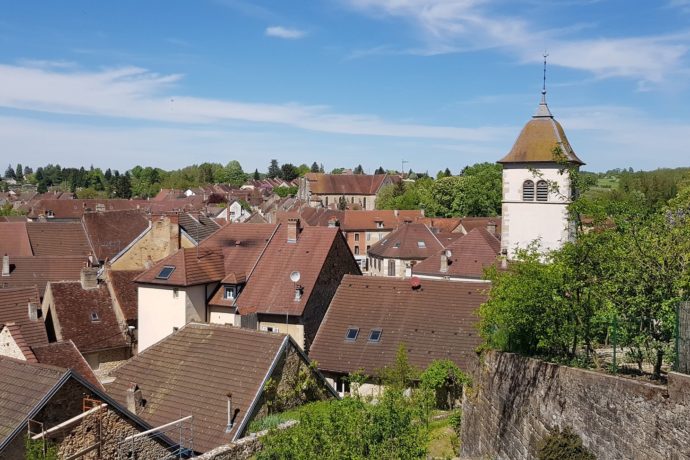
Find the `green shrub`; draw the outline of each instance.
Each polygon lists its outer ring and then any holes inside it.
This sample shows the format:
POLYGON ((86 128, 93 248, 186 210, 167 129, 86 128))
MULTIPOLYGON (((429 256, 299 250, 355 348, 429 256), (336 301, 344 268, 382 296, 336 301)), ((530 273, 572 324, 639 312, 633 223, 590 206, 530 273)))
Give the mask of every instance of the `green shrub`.
POLYGON ((594 460, 597 458, 583 445, 581 437, 573 432, 569 426, 561 430, 555 429, 539 443, 537 454, 538 460, 594 460))

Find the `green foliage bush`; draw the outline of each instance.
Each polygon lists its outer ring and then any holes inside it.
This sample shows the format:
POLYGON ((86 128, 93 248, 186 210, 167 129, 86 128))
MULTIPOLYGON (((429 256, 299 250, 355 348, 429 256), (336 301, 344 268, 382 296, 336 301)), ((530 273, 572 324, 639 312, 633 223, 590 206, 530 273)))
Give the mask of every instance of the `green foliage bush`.
POLYGON ((582 440, 569 426, 561 431, 555 430, 541 441, 538 446, 537 455, 537 460, 595 460, 596 458, 593 453, 583 446, 582 440))

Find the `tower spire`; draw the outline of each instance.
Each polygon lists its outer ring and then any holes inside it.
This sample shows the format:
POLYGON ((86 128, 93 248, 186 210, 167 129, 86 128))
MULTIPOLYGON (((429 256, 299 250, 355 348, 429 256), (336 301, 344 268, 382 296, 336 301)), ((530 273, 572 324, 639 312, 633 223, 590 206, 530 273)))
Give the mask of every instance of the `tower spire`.
POLYGON ((546 100, 546 70, 548 53, 544 50, 543 57, 543 84, 541 94, 541 100, 537 110, 534 117, 553 117, 547 105, 546 100))

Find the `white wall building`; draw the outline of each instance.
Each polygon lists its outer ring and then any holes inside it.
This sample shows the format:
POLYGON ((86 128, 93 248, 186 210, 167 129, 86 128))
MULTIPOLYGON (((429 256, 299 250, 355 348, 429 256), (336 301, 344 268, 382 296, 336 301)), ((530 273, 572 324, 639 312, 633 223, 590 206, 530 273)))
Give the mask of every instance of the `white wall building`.
POLYGON ((507 253, 509 258, 514 257, 517 248, 525 248, 536 240, 540 241, 542 252, 557 249, 574 237, 574 225, 569 216, 567 208, 570 203, 573 194, 568 167, 578 168, 585 163, 578 158, 570 145, 560 124, 555 120, 546 103, 545 97, 546 91, 542 90, 542 99, 535 114, 522 130, 510 152, 498 162, 503 165, 502 234, 501 243, 502 252, 507 253))

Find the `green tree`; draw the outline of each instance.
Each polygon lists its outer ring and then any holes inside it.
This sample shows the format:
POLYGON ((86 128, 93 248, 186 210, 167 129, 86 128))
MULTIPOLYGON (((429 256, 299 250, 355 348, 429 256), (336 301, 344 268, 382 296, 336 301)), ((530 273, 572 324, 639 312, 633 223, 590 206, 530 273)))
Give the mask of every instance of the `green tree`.
POLYGON ((253 180, 257 181, 261 179, 260 174, 257 169, 256 168, 253 174, 253 180))
POLYGON ((319 165, 315 162, 313 162, 310 169, 310 172, 314 173, 318 173, 320 172, 319 165))
POLYGON ((364 172, 363 168, 361 164, 360 164, 356 166, 353 171, 354 174, 358 174, 359 175, 364 174, 364 172))
POLYGON ((470 383, 469 377, 451 360, 445 359, 443 360, 434 360, 420 376, 420 387, 429 390, 433 393, 436 407, 440 409, 453 409, 456 403, 462 395, 463 386, 470 383))
POLYGON ((380 166, 375 170, 374 174, 380 175, 381 174, 386 174, 386 171, 382 168, 384 167, 380 166))
POLYGON ((297 168, 293 164, 289 163, 286 163, 281 166, 281 178, 286 181, 291 181, 299 177, 299 172, 297 168))
POLYGON ((269 166, 267 173, 267 177, 271 179, 273 179, 281 177, 281 172, 280 167, 277 160, 276 159, 272 159, 269 166))
POLYGON ((238 187, 244 184, 247 180, 247 176, 244 172, 240 163, 236 160, 232 160, 226 165, 225 170, 225 182, 238 187))
POLYGON ((22 182, 23 182, 24 178, 24 176, 23 169, 21 163, 18 163, 16 168, 15 171, 16 180, 22 182))
POLYGON ((7 168, 4 176, 7 179, 16 179, 16 174, 10 163, 7 168))

